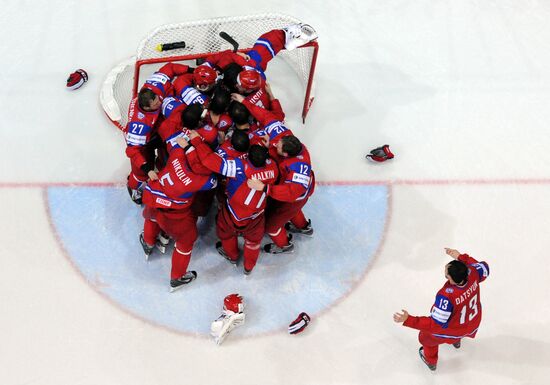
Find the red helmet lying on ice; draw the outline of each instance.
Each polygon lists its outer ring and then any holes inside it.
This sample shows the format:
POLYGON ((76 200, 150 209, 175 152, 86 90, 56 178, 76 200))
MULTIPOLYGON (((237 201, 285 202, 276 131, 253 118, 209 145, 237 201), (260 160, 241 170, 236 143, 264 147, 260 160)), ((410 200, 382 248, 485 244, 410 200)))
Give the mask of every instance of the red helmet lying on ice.
POLYGON ((244 305, 243 298, 238 294, 231 294, 227 296, 226 296, 224 300, 224 310, 233 312, 234 313, 241 313, 244 309, 244 305))

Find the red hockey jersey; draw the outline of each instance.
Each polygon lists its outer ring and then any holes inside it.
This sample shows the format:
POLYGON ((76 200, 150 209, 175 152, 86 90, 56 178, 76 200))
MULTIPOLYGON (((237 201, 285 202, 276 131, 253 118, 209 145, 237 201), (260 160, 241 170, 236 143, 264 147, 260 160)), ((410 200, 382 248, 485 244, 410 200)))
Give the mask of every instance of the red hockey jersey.
POLYGON ((284 117, 284 113, 278 100, 276 99, 272 101, 272 109, 271 111, 253 104, 248 100, 246 99, 242 102, 252 115, 258 122, 261 128, 258 132, 258 135, 262 135, 266 134, 269 135, 270 145, 270 154, 273 155, 273 149, 282 136, 293 135, 292 131, 286 127, 283 121, 284 117))
MULTIPOLYGON (((154 111, 144 111, 140 109, 136 97, 130 103, 128 118, 128 123, 125 130, 127 147, 126 153, 133 163, 139 166, 146 163, 146 159, 142 152, 142 148, 156 135, 156 130, 163 119, 160 113, 161 109, 154 111)), ((173 93, 172 79, 176 76, 186 73, 189 68, 188 66, 174 63, 167 63, 149 77, 145 82, 142 88, 149 89, 153 91, 162 100, 173 93)))
MULTIPOLYGON (((268 112, 272 114, 272 115, 266 118, 269 120, 273 120, 284 121, 285 115, 279 100, 277 99, 270 100, 268 95, 263 85, 259 90, 250 94, 246 96, 243 103, 254 117, 254 118, 260 122, 262 121, 256 115, 264 117, 264 112, 260 109, 264 109, 268 112), (250 106, 258 107, 254 109, 250 106)), ((265 126, 266 124, 264 119, 264 123, 260 123, 265 126)))
POLYGON ((264 212, 266 205, 266 192, 250 189, 246 183, 247 179, 258 179, 267 185, 273 184, 277 179, 278 174, 276 164, 269 158, 264 167, 256 167, 247 159, 223 157, 218 154, 213 152, 200 138, 195 138, 191 142, 197 151, 199 158, 204 165, 211 170, 227 177, 226 192, 226 203, 235 225, 244 226, 247 222, 256 218, 264 212))
POLYGON ((315 185, 315 177, 311 165, 309 153, 305 145, 302 142, 302 150, 296 157, 278 157, 274 159, 278 162, 280 177, 278 183, 272 186, 268 186, 267 192, 270 197, 277 200, 285 202, 293 202, 305 199, 313 194, 315 185))
POLYGON ((241 152, 237 150, 231 145, 231 141, 230 139, 226 139, 216 150, 216 152, 220 157, 225 158, 234 158, 245 159, 247 156, 247 152, 241 152))
MULTIPOLYGON (((167 150, 170 152, 174 147, 179 148, 177 144, 177 138, 182 137, 188 140, 188 130, 182 127, 181 112, 185 107, 180 107, 176 108, 160 126, 158 131, 161 138, 166 144, 167 150)), ((210 125, 206 124, 196 130, 207 142, 213 145, 217 145, 218 137, 218 130, 210 125)))
POLYGON ((474 338, 480 324, 482 316, 482 310, 480 296, 479 284, 487 278, 489 274, 489 265, 485 262, 479 262, 473 258, 466 254, 462 254, 457 258, 468 266, 468 276, 467 281, 463 286, 459 286, 451 284, 447 281, 443 287, 439 290, 431 309, 431 316, 426 317, 409 316, 403 325, 409 327, 430 333, 436 337, 458 339, 465 337, 474 338))
POLYGON ((209 64, 213 68, 219 68, 223 70, 230 64, 235 63, 241 66, 248 66, 253 68, 257 66, 256 62, 253 60, 248 60, 230 50, 226 50, 211 55, 206 58, 206 63, 204 64, 209 64))
POLYGON ((214 174, 206 175, 197 174, 193 172, 184 152, 182 148, 175 148, 170 154, 166 166, 160 171, 158 180, 149 181, 144 190, 143 195, 143 203, 151 207, 156 208, 172 209, 181 210, 189 208, 197 191, 214 189, 217 185, 217 179, 214 174))

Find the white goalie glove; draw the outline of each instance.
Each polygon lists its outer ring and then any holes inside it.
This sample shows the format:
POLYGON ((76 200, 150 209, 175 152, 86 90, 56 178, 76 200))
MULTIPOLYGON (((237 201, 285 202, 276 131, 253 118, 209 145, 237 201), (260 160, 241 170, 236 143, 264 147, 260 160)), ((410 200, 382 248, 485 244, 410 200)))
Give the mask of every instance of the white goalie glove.
POLYGON ((243 298, 237 294, 231 294, 224 298, 224 308, 221 315, 211 324, 211 334, 214 338, 217 344, 220 345, 231 331, 236 327, 244 324, 245 320, 244 305, 243 298))

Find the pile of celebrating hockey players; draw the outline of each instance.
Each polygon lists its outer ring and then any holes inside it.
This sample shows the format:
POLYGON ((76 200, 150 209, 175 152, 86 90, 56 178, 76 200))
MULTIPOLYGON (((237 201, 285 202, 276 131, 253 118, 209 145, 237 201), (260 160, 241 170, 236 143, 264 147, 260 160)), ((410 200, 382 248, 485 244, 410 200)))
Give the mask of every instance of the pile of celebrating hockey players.
POLYGON ((131 163, 131 171, 128 177, 128 190, 134 203, 143 204, 144 227, 140 239, 146 258, 156 249, 163 253, 170 240, 174 241, 170 285, 172 291, 195 280, 197 273, 188 269, 197 232, 197 217, 205 216, 212 206, 217 210, 216 233, 219 240, 213 247, 232 264, 237 264, 240 258, 238 236, 245 238, 242 253, 244 274, 250 274, 258 259, 264 234, 268 234, 272 242, 262 246, 265 253, 287 253, 293 251, 292 233, 312 235, 311 221, 305 218, 302 208, 314 191, 315 180, 307 148, 284 123, 285 114, 277 98, 273 95, 265 76, 266 65, 282 49, 290 50, 317 38, 316 32, 308 25, 298 24, 279 30, 273 30, 261 36, 250 51, 244 52, 223 51, 208 56, 203 64, 194 67, 169 62, 149 77, 130 106, 126 136, 127 144, 126 153, 131 163))

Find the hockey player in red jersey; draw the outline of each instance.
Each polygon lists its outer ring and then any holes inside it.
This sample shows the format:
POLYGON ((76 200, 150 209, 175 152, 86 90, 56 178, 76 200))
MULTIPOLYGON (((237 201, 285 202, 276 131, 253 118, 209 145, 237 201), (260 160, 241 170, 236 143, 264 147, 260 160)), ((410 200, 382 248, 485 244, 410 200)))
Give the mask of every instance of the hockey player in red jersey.
POLYGON ((252 189, 246 184, 247 180, 254 179, 260 181, 267 186, 272 184, 278 179, 277 164, 268 158, 268 152, 265 147, 258 145, 251 145, 248 151, 248 155, 245 159, 224 157, 214 152, 203 142, 198 134, 190 133, 191 144, 196 148, 199 158, 204 165, 211 170, 227 177, 225 192, 226 198, 218 213, 216 230, 220 241, 216 246, 219 252, 232 263, 236 263, 239 257, 238 242, 237 237, 241 234, 244 238, 244 248, 243 252, 244 266, 244 273, 249 274, 256 264, 259 254, 261 240, 264 234, 264 212, 267 200, 265 192, 252 189))
POLYGON ((181 105, 186 108, 178 107, 161 125, 158 131, 161 138, 165 143, 169 151, 176 143, 176 139, 183 136, 187 136, 187 130, 198 130, 199 132, 209 144, 217 145, 218 138, 217 129, 207 124, 203 124, 203 115, 205 111, 202 105, 198 104, 193 104, 189 106, 181 105))
POLYGON ((209 98, 220 77, 220 76, 216 70, 207 65, 201 65, 194 69, 193 73, 180 76, 174 81, 175 96, 181 99, 184 103, 188 105, 196 103, 202 104, 206 104, 209 98))
POLYGON ((271 105, 271 110, 254 103, 240 94, 232 94, 231 97, 235 103, 230 106, 229 112, 238 129, 246 129, 249 133, 253 133, 255 137, 250 139, 252 144, 258 143, 258 137, 268 135, 271 145, 269 154, 273 157, 277 157, 275 147, 278 140, 283 136, 288 135, 292 135, 292 131, 285 127, 283 122, 285 115, 279 100, 274 96, 268 83, 266 83, 265 89, 271 105), (245 107, 249 114, 251 114, 258 124, 249 124, 243 123, 250 118, 242 110, 241 106, 245 107))
POLYGON ((317 39, 318 35, 311 25, 301 23, 290 25, 282 29, 278 29, 267 32, 259 37, 250 51, 247 51, 248 57, 256 63, 256 69, 265 72, 268 64, 283 48, 287 50, 292 50, 313 40, 317 39))
POLYGON ((156 131, 162 119, 160 108, 165 97, 172 95, 173 91, 172 81, 174 77, 191 71, 190 66, 172 63, 167 63, 147 79, 136 97, 130 102, 128 123, 125 130, 127 147, 126 153, 131 163, 131 171, 128 177, 128 190, 133 202, 141 204, 142 189, 147 179, 154 179, 158 176, 154 171, 155 149, 159 144, 156 138, 156 131))
POLYGON ((280 174, 278 184, 270 186, 266 185, 259 180, 251 180, 247 182, 250 188, 265 192, 272 200, 266 214, 266 231, 274 243, 264 244, 264 251, 275 254, 279 253, 292 252, 294 248, 291 235, 288 235, 286 230, 293 232, 311 236, 313 232, 311 220, 307 220, 302 210, 309 198, 314 193, 315 180, 308 150, 294 135, 287 135, 278 140, 276 147, 277 161, 280 174))
POLYGON ((226 141, 232 138, 232 135, 236 132, 240 132, 245 133, 249 136, 250 144, 258 144, 263 145, 265 132, 262 131, 257 121, 251 117, 250 113, 246 107, 241 103, 233 100, 229 107, 229 115, 233 124, 227 131, 225 135, 226 141))
MULTIPOLYGON (((208 137, 207 140, 214 145, 223 140, 226 131, 233 125, 233 121, 227 112, 227 109, 231 101, 231 97, 228 91, 218 86, 214 92, 211 98, 208 99, 208 103, 206 104, 196 102, 190 105, 197 104, 202 105, 200 119, 195 126, 198 127, 200 125, 205 127, 205 129, 214 128, 216 133, 221 133, 218 138, 208 137)), ((162 113, 166 119, 159 129, 162 139, 166 141, 166 133, 170 130, 172 134, 179 129, 181 121, 180 116, 189 106, 177 97, 168 97, 163 101, 162 108, 162 113), (172 126, 178 129, 168 128, 172 126)), ((194 128, 189 126, 186 125, 187 128, 194 128)))
MULTIPOLYGON (((252 102, 242 95, 235 93, 231 94, 231 99, 236 102, 240 103, 245 106, 248 111, 257 122, 260 129, 264 129, 272 123, 279 122, 281 125, 285 117, 285 114, 279 101, 273 94, 269 85, 266 82, 270 102, 272 105, 272 109, 260 106, 252 102)), ((284 130, 288 135, 291 131, 286 128, 284 130)), ((270 135, 272 141, 275 138, 270 135)))
MULTIPOLYGON (((218 143, 218 138, 217 129, 207 124, 203 124, 203 116, 206 111, 201 104, 192 104, 184 109, 181 113, 179 108, 172 113, 167 120, 164 121, 159 129, 159 134, 169 151, 175 146, 177 146, 177 139, 181 137, 188 138, 189 130, 196 130, 204 139, 208 144, 215 148, 218 143)), ((206 215, 212 204, 215 193, 214 191, 201 191, 196 193, 196 197, 193 202, 192 207, 195 214, 202 217, 206 215)), ((194 169, 192 170, 195 172, 201 172, 194 169)))
POLYGON ((262 82, 258 88, 254 88, 250 86, 243 80, 240 78, 245 78, 247 71, 240 73, 238 79, 239 85, 237 88, 240 94, 244 96, 243 100, 251 104, 269 111, 274 115, 274 119, 280 120, 284 120, 285 116, 281 105, 278 99, 273 94, 270 85, 266 82, 262 82))
POLYGON ((216 128, 219 135, 219 142, 222 142, 228 129, 233 125, 233 121, 227 111, 231 101, 230 93, 222 87, 218 87, 214 92, 208 105, 208 109, 204 120, 204 124, 216 128))
POLYGON ((239 130, 235 130, 230 137, 221 144, 215 151, 222 157, 235 158, 245 159, 247 155, 248 150, 250 146, 250 139, 249 135, 244 131, 239 130))
POLYGON ((219 68, 225 71, 231 64, 236 64, 244 70, 256 69, 265 80, 265 73, 268 63, 283 49, 292 50, 313 40, 317 39, 318 36, 315 30, 309 24, 294 24, 281 29, 272 30, 261 35, 256 41, 252 48, 245 53, 241 52, 223 51, 212 55, 206 58, 206 63, 210 66, 219 68))
POLYGON ((139 238, 147 258, 152 252, 161 230, 175 240, 174 250, 172 256, 172 262, 170 286, 172 291, 194 280, 197 276, 196 271, 187 271, 194 243, 198 236, 196 225, 197 217, 191 208, 196 192, 216 188, 217 180, 214 174, 204 175, 194 173, 188 156, 184 152, 192 152, 193 148, 183 149, 176 145, 172 149, 165 168, 159 174, 158 180, 151 180, 144 189, 143 202, 146 206, 143 213, 145 219, 143 232, 139 238))
POLYGON ((219 68, 224 72, 224 84, 232 91, 245 95, 250 102, 266 109, 271 109, 270 100, 264 87, 266 78, 265 73, 268 63, 283 49, 292 50, 317 38, 317 34, 313 28, 306 24, 294 24, 282 29, 275 29, 261 35, 256 41, 253 47, 245 53, 239 52, 224 51, 210 56, 206 59, 206 65, 219 68))
POLYGON ((485 262, 479 262, 467 254, 462 254, 455 249, 446 248, 445 250, 448 255, 455 259, 445 266, 445 275, 447 281, 437 294, 429 316, 412 316, 405 310, 393 314, 394 321, 408 327, 420 330, 418 338, 422 346, 419 350, 420 357, 430 370, 435 370, 438 359, 438 345, 443 344, 451 344, 458 349, 461 345, 461 339, 466 337, 474 338, 478 330, 482 316, 482 312, 479 283, 484 281, 489 276, 489 265, 485 262))
POLYGON ((248 69, 239 73, 236 80, 236 89, 238 93, 244 96, 246 101, 247 100, 253 104, 263 108, 270 109, 272 108, 270 99, 265 89, 265 82, 258 71, 254 69, 248 69))
POLYGON ((243 103, 258 122, 262 128, 270 155, 279 164, 280 178, 279 183, 268 188, 259 181, 250 181, 249 186, 258 190, 266 189, 267 195, 275 200, 266 213, 266 231, 274 242, 264 246, 264 251, 272 253, 292 252, 294 247, 291 238, 285 230, 312 236, 313 230, 310 220, 306 219, 302 209, 314 190, 315 181, 308 150, 274 113, 251 103, 240 95, 232 94, 233 99, 243 103))
MULTIPOLYGON (((223 158, 238 158, 242 160, 246 159, 250 145, 249 135, 243 131, 237 130, 231 133, 230 139, 228 138, 216 149, 216 153, 223 158)), ((225 192, 226 184, 226 177, 218 177, 219 186, 217 190, 218 210, 220 210, 226 198, 225 192)))

